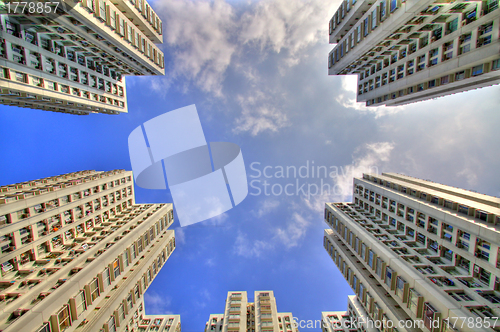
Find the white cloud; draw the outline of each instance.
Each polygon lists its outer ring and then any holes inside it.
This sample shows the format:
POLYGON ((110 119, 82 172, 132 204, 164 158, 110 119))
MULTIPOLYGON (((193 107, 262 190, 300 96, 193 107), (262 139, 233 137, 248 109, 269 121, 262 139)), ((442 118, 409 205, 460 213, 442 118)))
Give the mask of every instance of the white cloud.
POLYGON ((210 293, 207 289, 204 289, 200 291, 197 304, 199 307, 204 308, 207 306, 207 302, 209 302, 211 298, 211 294, 210 293))
POLYGON ((310 222, 297 212, 294 212, 290 221, 286 225, 285 227, 277 228, 275 238, 281 242, 288 248, 294 247, 299 245, 300 240, 306 235, 307 228, 310 224, 310 222))
POLYGON ((395 144, 391 142, 377 142, 375 143, 369 143, 357 148, 354 153, 353 157, 352 164, 343 166, 337 169, 335 176, 332 180, 332 191, 325 190, 322 194, 313 196, 309 199, 303 198, 305 205, 310 209, 317 212, 323 211, 325 202, 333 202, 346 201, 351 197, 353 189, 353 177, 362 177, 362 173, 373 173, 380 174, 381 165, 389 163, 392 150, 395 148, 395 144))
POLYGON ((206 265, 210 267, 211 267, 215 266, 215 262, 213 258, 210 258, 205 261, 205 265, 206 265))
POLYGON ((171 306, 171 298, 167 296, 158 294, 151 291, 145 293, 144 299, 145 303, 145 308, 148 314, 173 314, 173 312, 167 309, 171 306))
POLYGON ((158 2, 157 11, 163 20, 164 44, 167 52, 173 56, 171 65, 167 64, 167 76, 177 77, 182 76, 187 78, 204 91, 208 91, 221 96, 221 84, 224 78, 224 74, 231 61, 232 57, 236 50, 236 45, 230 41, 231 35, 235 32, 236 24, 232 6, 221 0, 210 1, 204 0, 198 1, 171 0, 158 2))
POLYGON ((233 130, 234 133, 248 132, 253 136, 265 131, 277 132, 279 129, 290 125, 287 115, 282 111, 271 106, 261 106, 255 109, 250 109, 244 106, 241 116, 236 119, 236 126, 233 130))
POLYGON ((180 228, 175 229, 175 236, 177 244, 185 244, 186 242, 186 238, 184 229, 179 227, 180 228))
POLYGON ((228 214, 226 213, 222 213, 218 215, 207 220, 202 222, 203 225, 206 226, 210 226, 219 227, 223 226, 228 218, 228 214))
POLYGON ((239 232, 234 245, 233 249, 235 254, 241 256, 248 258, 258 258, 266 251, 273 248, 272 244, 268 242, 260 240, 257 240, 251 243, 246 235, 239 232))
POLYGON ((245 44, 257 44, 263 53, 268 48, 277 53, 285 49, 289 52, 288 58, 283 61, 289 65, 295 65, 300 61, 299 51, 326 38, 328 20, 336 5, 331 3, 326 5, 323 0, 266 0, 245 5, 245 11, 239 18, 235 13, 234 7, 223 0, 202 0, 196 1, 170 0, 158 2, 157 11, 163 21, 164 40, 165 50, 173 56, 171 65, 167 67, 167 74, 163 85, 155 81, 153 87, 159 89, 168 88, 172 83, 171 77, 185 76, 203 90, 211 92, 218 96, 222 96, 222 83, 225 73, 233 58, 245 44))
POLYGON ((241 19, 241 24, 242 28, 240 38, 244 44, 253 43, 259 46, 263 50, 269 47, 274 52, 279 53, 286 49, 289 53, 285 61, 287 65, 292 66, 300 63, 300 57, 299 52, 309 46, 317 43, 326 41, 327 31, 327 23, 337 4, 327 3, 321 0, 264 0, 256 3, 252 9, 244 14, 241 19))
POLYGON ((259 217, 260 218, 274 210, 278 207, 279 207, 280 203, 278 200, 277 200, 266 199, 261 202, 259 207, 257 211, 255 212, 258 218, 259 217))

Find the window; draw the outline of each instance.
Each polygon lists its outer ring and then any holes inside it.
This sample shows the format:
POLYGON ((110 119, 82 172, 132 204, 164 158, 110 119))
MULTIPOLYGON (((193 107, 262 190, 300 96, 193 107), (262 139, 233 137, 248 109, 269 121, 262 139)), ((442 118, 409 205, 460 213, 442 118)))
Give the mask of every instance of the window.
POLYGON ((398 4, 397 2, 399 1, 395 0, 390 0, 390 9, 391 13, 397 9, 398 8, 398 4))
POLYGON ((473 300, 470 296, 463 292, 450 292, 449 295, 457 301, 473 301, 473 300))
POLYGON ((99 17, 104 21, 106 21, 106 6, 104 1, 103 0, 99 0, 99 17))
POLYGON ((116 14, 114 10, 110 10, 110 25, 112 29, 116 29, 116 14))
MULTIPOLYGON (((127 307, 129 310, 133 307, 132 294, 128 294, 127 299, 126 297, 127 307)), ((137 286, 136 287, 137 289, 137 286)))
POLYGON ((492 303, 496 304, 500 303, 500 297, 492 293, 489 293, 483 292, 478 294, 480 295, 487 300, 492 303))
POLYGON ((94 278, 92 282, 89 284, 90 290, 90 295, 92 302, 100 296, 99 284, 99 280, 96 278, 94 278))
POLYGON ((57 317, 57 318, 59 329, 60 331, 64 331, 66 329, 71 326, 71 319, 70 314, 69 307, 70 306, 66 305, 58 312, 57 317))
POLYGON ((495 60, 493 61, 491 70, 496 70, 500 69, 500 59, 495 60))
POLYGON ((140 297, 139 286, 137 285, 134 289, 134 293, 135 299, 139 299, 140 297))
POLYGON ((498 0, 487 0, 486 4, 484 5, 483 3, 484 11, 484 15, 485 15, 493 11, 494 10, 498 9, 498 0))
POLYGON ((404 295, 404 286, 406 282, 402 277, 398 276, 396 280, 396 295, 402 299, 403 299, 404 295))
POLYGON ((115 316, 111 316, 107 323, 108 327, 108 332, 116 332, 115 316))
POLYGON ((446 26, 446 34, 448 34, 452 33, 458 29, 458 18, 455 18, 454 20, 447 23, 446 26))
MULTIPOLYGON (((120 320, 124 320, 125 318, 125 312, 123 302, 118 308, 118 315, 120 320)), ((129 295, 130 297, 130 294, 129 295)))
POLYGON ((368 264, 373 270, 374 256, 374 252, 371 250, 369 250, 368 259, 368 264))
POLYGON ((461 72, 457 72, 455 75, 455 81, 459 81, 460 80, 465 79, 465 71, 459 71, 461 72))
POLYGON ((371 18, 372 20, 371 24, 371 28, 372 30, 376 28, 377 26, 377 11, 376 9, 372 11, 371 18))
POLYGON ((120 272, 120 264, 119 259, 116 259, 113 263, 113 268, 114 278, 117 278, 119 276, 120 272))
POLYGON ((135 244, 131 246, 132 256, 132 260, 134 260, 137 256, 137 250, 135 244))
POLYGON ((111 284, 110 277, 110 272, 109 268, 105 268, 102 274, 103 282, 104 289, 111 284))
POLYGON ((433 308, 429 303, 425 303, 424 306, 424 324, 431 332, 433 329, 432 330, 434 319, 434 314, 436 313, 436 309, 433 308))
POLYGON ((385 1, 382 1, 380 4, 380 16, 381 20, 385 19, 386 11, 385 1))
POLYGON ((418 319, 420 316, 419 303, 421 300, 421 295, 414 289, 410 289, 409 292, 408 303, 408 307, 417 317, 418 319))
POLYGON ((477 76, 483 73, 483 64, 476 66, 472 68, 472 76, 477 76))
POLYGON ((388 288, 392 288, 392 280, 393 272, 392 268, 388 267, 386 269, 386 274, 385 283, 390 287, 388 288))
POLYGON ((383 261, 379 258, 377 258, 376 273, 378 276, 382 278, 382 265, 383 261))
POLYGON ((50 323, 46 322, 48 323, 44 323, 36 332, 51 332, 50 323))
POLYGON ((140 36, 138 32, 135 32, 135 41, 134 46, 138 48, 140 47, 140 36))
POLYGON ((129 252, 127 248, 124 253, 124 263, 125 267, 128 267, 129 263, 129 252))
POLYGON ((76 311, 78 316, 79 317, 86 309, 87 308, 85 295, 84 291, 80 291, 75 298, 76 311))
POLYGON ((125 24, 124 19, 123 19, 120 17, 118 17, 119 21, 119 26, 118 33, 123 36, 125 31, 125 24))
POLYGON ((127 40, 131 43, 133 42, 134 38, 134 36, 132 28, 130 25, 127 25, 127 40))

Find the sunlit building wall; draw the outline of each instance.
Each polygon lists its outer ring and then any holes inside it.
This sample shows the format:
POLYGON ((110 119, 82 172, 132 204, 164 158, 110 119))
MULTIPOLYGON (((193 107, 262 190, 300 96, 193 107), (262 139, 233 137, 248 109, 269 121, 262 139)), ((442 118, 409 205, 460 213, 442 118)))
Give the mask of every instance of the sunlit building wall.
MULTIPOLYGON (((500 198, 393 173, 383 173, 382 175, 364 174, 362 178, 354 178, 353 203, 327 203, 325 209, 325 220, 331 228, 325 230, 324 246, 358 297, 368 315, 375 321, 423 321, 424 326, 416 328, 400 328, 396 326, 388 330, 461 331, 489 331, 500 314, 500 258, 499 254, 500 234, 500 198), (467 323, 474 321, 474 325, 467 323)), ((496 330, 500 328, 497 321, 496 330)))
POLYGON ((389 106, 402 105, 496 84, 500 82, 500 70, 499 34, 500 12, 498 8, 498 0, 473 1, 385 0, 370 1, 364 0, 344 0, 329 22, 329 42, 336 44, 328 56, 329 75, 358 75, 357 102, 365 102, 367 106, 385 105, 389 106))
POLYGON ((75 114, 103 113, 110 114, 118 114, 127 111, 126 89, 124 75, 164 75, 164 57, 157 45, 163 43, 162 22, 146 0, 84 0, 80 1, 66 0, 62 2, 49 2, 52 6, 44 6, 42 15, 28 14, 28 8, 2 4, 0 19, 0 103, 8 105, 75 114))
POLYGON ((180 332, 180 317, 173 315, 145 315, 144 294, 175 248, 174 230, 167 230, 173 221, 172 204, 135 204, 132 171, 115 170, 107 172, 83 171, 0 187, 0 258, 1 270, 0 293, 0 330, 5 331, 36 331, 40 332, 77 331, 147 331, 162 328, 166 331, 180 332))

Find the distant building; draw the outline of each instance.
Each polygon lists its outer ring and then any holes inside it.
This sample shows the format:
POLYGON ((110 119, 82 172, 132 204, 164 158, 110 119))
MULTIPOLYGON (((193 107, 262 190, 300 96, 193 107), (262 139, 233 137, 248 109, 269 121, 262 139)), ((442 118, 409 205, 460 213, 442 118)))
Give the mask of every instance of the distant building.
POLYGON ((2 3, 0 19, 0 104, 76 114, 102 113, 117 114, 127 111, 126 89, 124 75, 164 75, 164 55, 156 45, 163 43, 162 22, 145 0, 117 0, 112 2, 103 0, 66 0, 61 2, 50 2, 42 8, 43 14, 28 14, 29 6, 25 8, 2 3), (18 7, 15 15, 13 11, 18 7))
POLYGON ((249 332, 283 331, 299 332, 295 326, 292 313, 279 313, 277 307, 273 291, 256 291, 254 294, 254 302, 248 302, 247 292, 243 291, 228 292, 224 314, 211 314, 209 320, 206 324, 205 332, 212 331, 221 331, 226 332, 230 331, 249 332))
POLYGON ((135 204, 132 173, 120 170, 105 172, 83 171, 0 187, 0 262, 1 270, 0 293, 0 330, 17 332, 102 331, 158 331, 180 332, 180 317, 176 315, 145 315, 144 294, 175 248, 174 231, 167 228, 174 222, 172 204, 135 204))
POLYGON ((500 322, 496 321, 500 314, 500 198, 494 197, 407 176, 390 173, 380 175, 366 174, 361 178, 354 178, 353 203, 327 203, 325 209, 325 220, 331 228, 325 230, 324 243, 325 248, 356 294, 360 303, 373 321, 386 322, 408 322, 407 326, 395 326, 387 331, 490 331, 496 322, 495 330, 500 330, 500 322))
POLYGON ((496 84, 500 83, 500 70, 499 33, 500 13, 497 0, 473 1, 395 0, 344 0, 331 20, 329 25, 330 43, 337 43, 329 55, 329 75, 358 75, 357 102, 366 102, 367 106, 385 105, 390 106, 402 105, 496 84))

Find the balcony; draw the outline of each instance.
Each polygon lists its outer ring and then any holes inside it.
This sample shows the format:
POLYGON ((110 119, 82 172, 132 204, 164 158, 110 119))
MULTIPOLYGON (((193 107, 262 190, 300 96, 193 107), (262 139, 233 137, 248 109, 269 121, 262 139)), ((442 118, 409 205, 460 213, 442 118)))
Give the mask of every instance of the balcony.
POLYGON ((485 288, 489 286, 478 279, 471 277, 466 277, 468 278, 457 278, 458 281, 469 288, 485 288))
POLYGON ((419 272, 425 275, 428 274, 437 274, 432 266, 414 266, 418 272, 419 272))
POLYGON ((455 285, 454 281, 446 277, 428 277, 429 280, 435 284, 440 287, 446 287, 455 286, 455 285))

